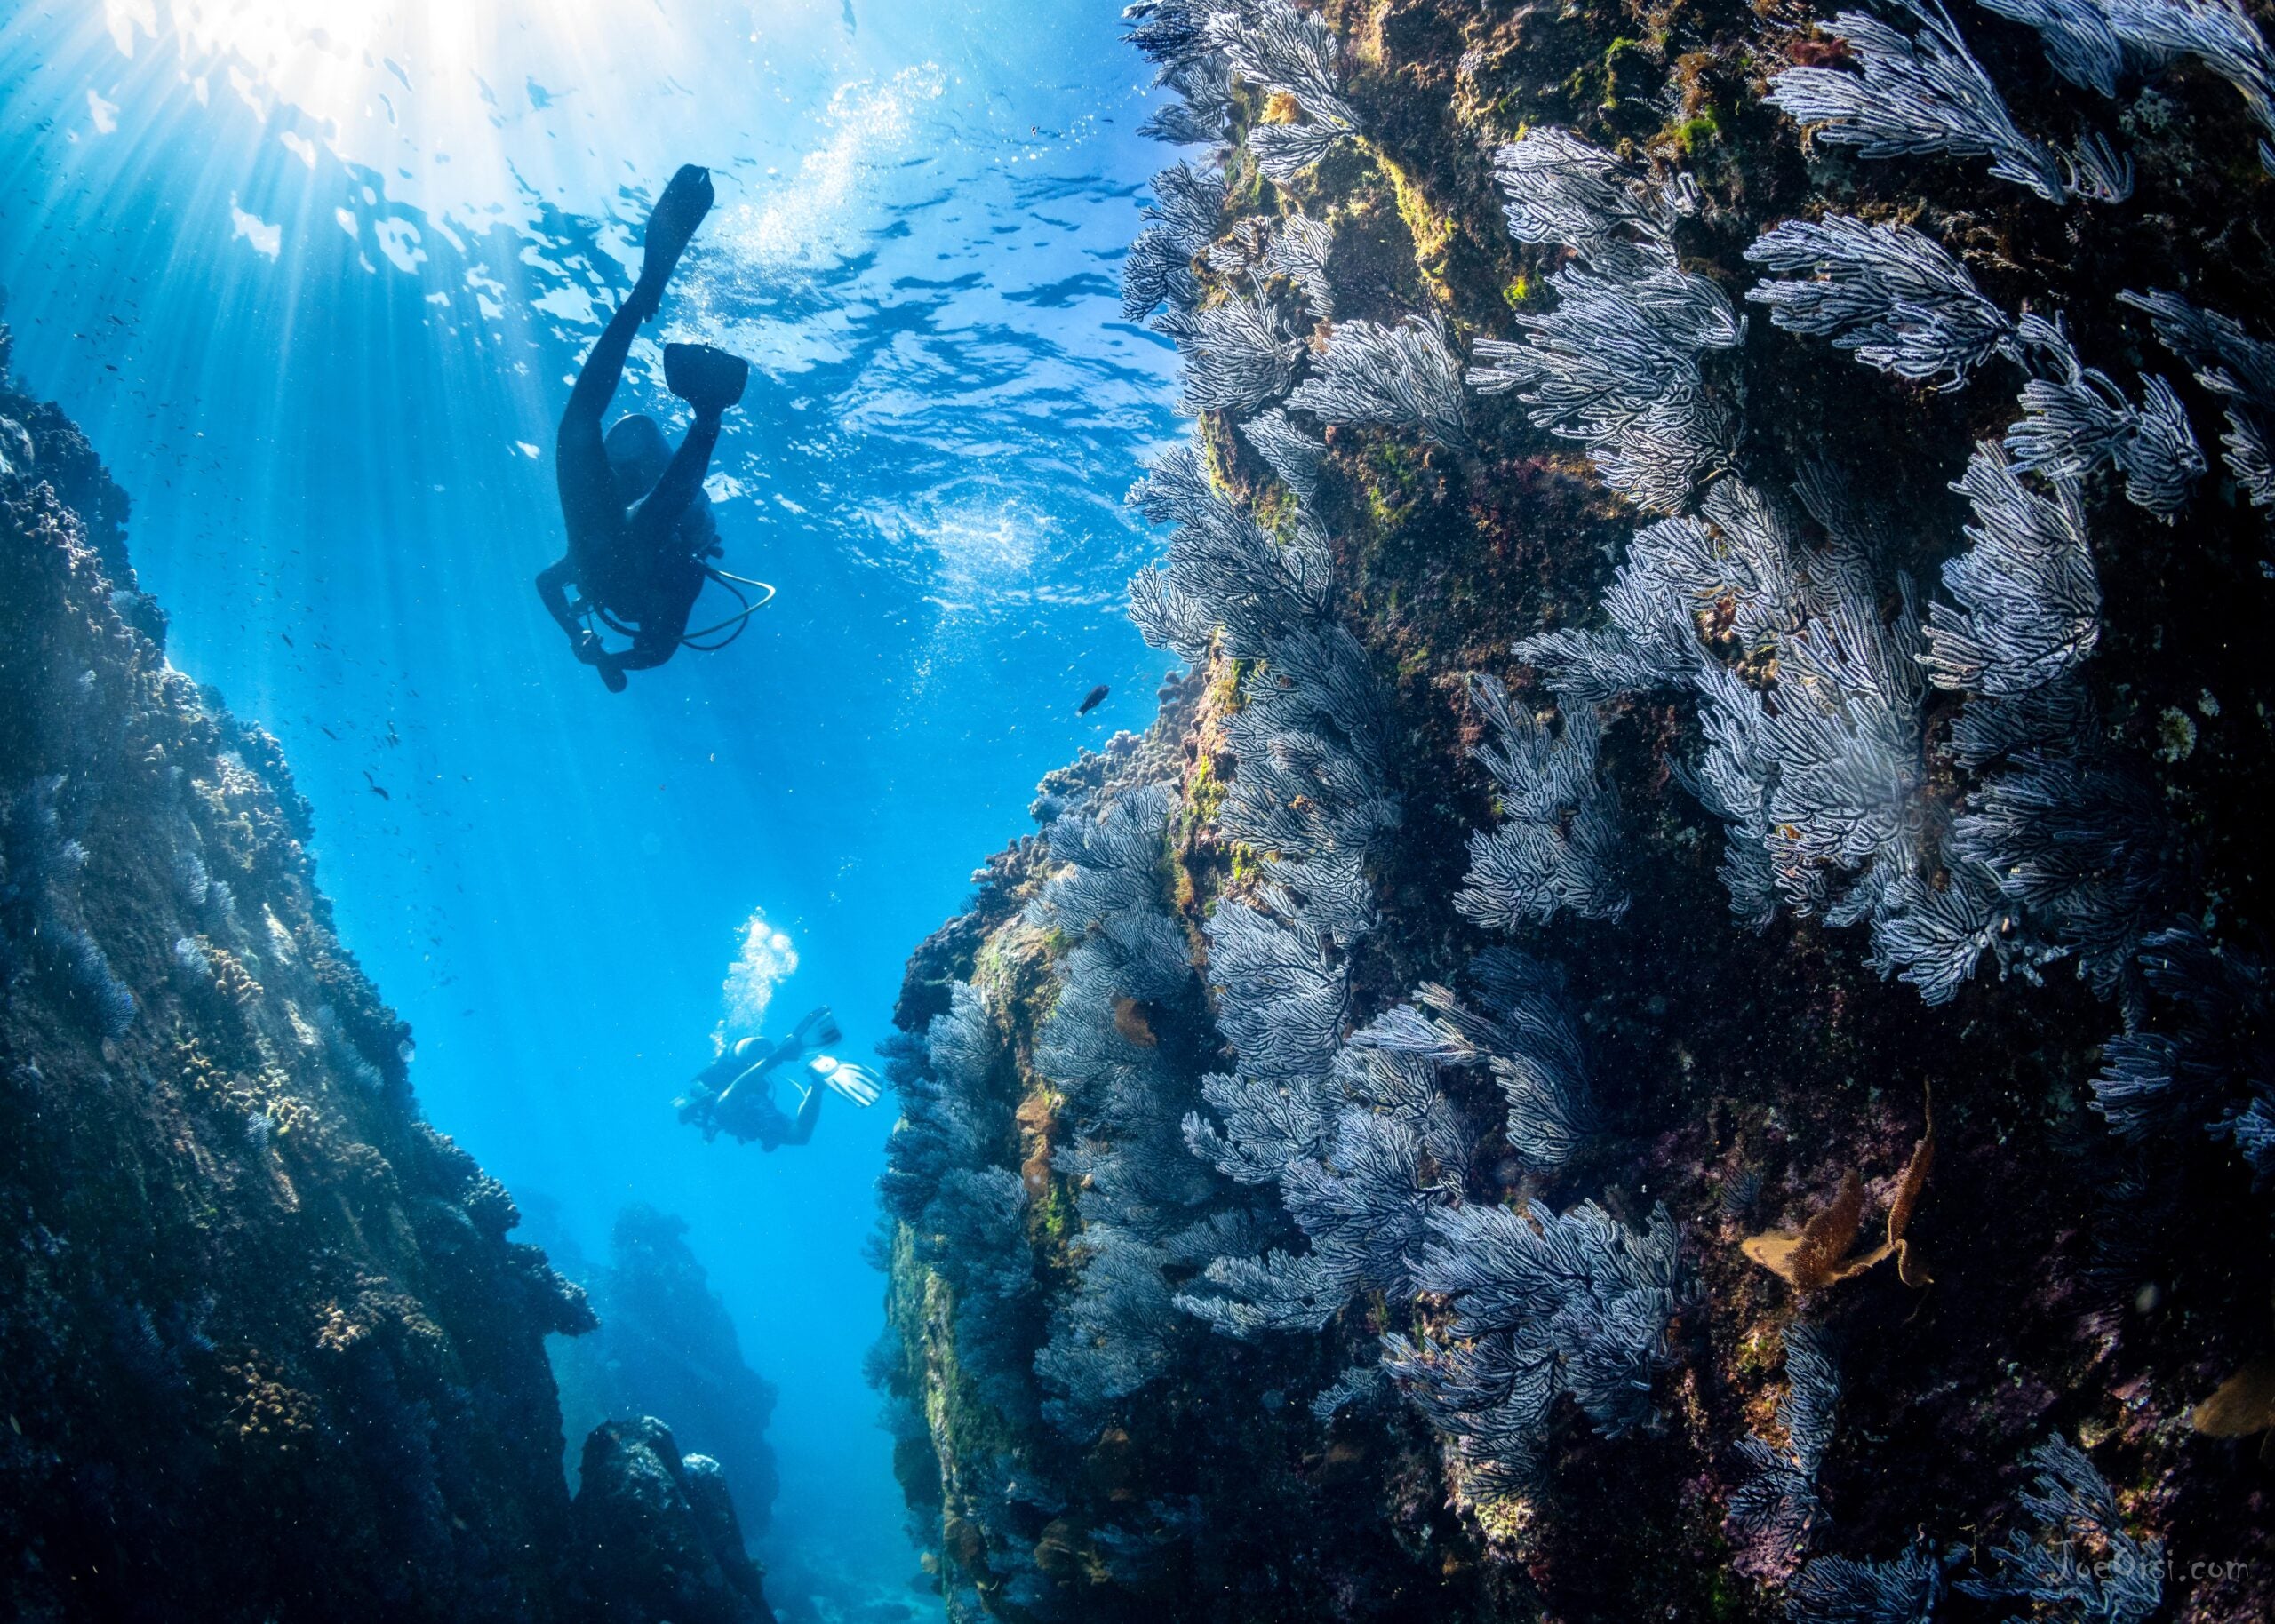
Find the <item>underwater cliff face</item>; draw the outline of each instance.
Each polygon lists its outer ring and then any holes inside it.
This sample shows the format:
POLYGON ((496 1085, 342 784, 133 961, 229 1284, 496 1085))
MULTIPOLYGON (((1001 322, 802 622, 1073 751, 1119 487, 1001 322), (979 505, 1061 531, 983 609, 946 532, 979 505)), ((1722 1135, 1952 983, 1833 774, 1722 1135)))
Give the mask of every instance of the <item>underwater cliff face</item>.
POLYGON ((570 1501, 558 1468, 560 1418, 541 1339, 591 1324, 582 1295, 507 1234, 517 1216, 505 1191, 417 1114, 406 1079, 409 1035, 339 944, 303 848, 309 816, 274 744, 164 663, 164 620, 137 591, 123 548, 126 502, 60 414, 10 394, 0 403, 12 433, 0 572, 0 760, 5 787, 4 1187, 11 1238, 0 1307, 0 1397, 10 1422, 0 1453, 10 1616, 523 1617, 561 1592, 570 1501))
POLYGON ((1139 628, 1186 663, 1153 728, 1045 781, 1030 835, 975 874, 977 898, 913 957, 899 1009, 887 1338, 874 1364, 952 1617, 1034 1618, 2262 1618, 2275 1603, 2264 1476, 2275 1112, 2264 976, 2269 435, 2275 416, 2265 47, 2240 10, 2095 4, 1811 20, 1792 10, 1154 0, 1129 8, 1130 36, 1175 95, 1152 128, 1187 150, 1157 181, 1123 276, 1127 314, 1176 341, 1195 431, 1132 494, 1168 531, 1167 562, 1132 588, 1139 628))
POLYGON ((519 1217, 505 1190, 419 1116, 408 1083, 409 1034, 337 940, 304 848, 310 818, 275 744, 164 663, 164 616, 137 588, 124 553, 125 498, 60 412, 0 389, 0 1193, 7 1241, 0 1270, 0 1612, 20 1619, 765 1619, 719 1465, 679 1453, 661 1422, 595 1431, 575 1516, 562 1469, 561 1413, 543 1339, 593 1329, 584 1294, 510 1234, 519 1217), (677 1487, 625 1534, 620 1505, 662 1461, 677 1487))

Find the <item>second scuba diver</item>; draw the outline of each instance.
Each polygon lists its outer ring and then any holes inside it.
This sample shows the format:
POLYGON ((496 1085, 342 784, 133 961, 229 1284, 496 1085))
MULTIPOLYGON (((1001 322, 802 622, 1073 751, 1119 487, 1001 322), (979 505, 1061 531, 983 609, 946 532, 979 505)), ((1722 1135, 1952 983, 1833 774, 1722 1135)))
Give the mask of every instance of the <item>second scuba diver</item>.
MULTIPOLYGON (((615 313, 580 371, 560 423, 556 446, 556 477, 567 536, 566 554, 539 575, 535 584, 546 608, 568 635, 578 659, 595 666, 611 692, 627 687, 626 672, 660 665, 686 642, 689 617, 706 579, 730 580, 707 563, 722 551, 703 484, 725 410, 740 401, 747 381, 748 362, 707 345, 672 344, 665 346, 667 384, 693 409, 694 423, 675 452, 653 418, 630 414, 603 434, 601 421, 618 387, 639 325, 655 317, 675 266, 714 200, 708 171, 689 164, 676 173, 652 210, 645 235, 643 269, 633 291, 615 313), (611 652, 589 623, 595 618, 632 638, 630 649, 611 652), (572 585, 581 596, 572 604, 564 589, 572 585)), ((739 616, 710 631, 740 623, 739 616)))
POLYGON ((681 1120, 701 1127, 706 1141, 724 1131, 743 1143, 755 1139, 767 1152, 784 1145, 802 1146, 810 1141, 825 1090, 840 1094, 859 1107, 870 1106, 881 1096, 882 1083, 867 1068, 818 1052, 841 1040, 842 1034, 829 1009, 825 1006, 811 1012, 781 1041, 750 1036, 730 1045, 697 1079, 690 1095, 676 1103, 681 1120), (784 1111, 774 1097, 774 1078, 804 1057, 805 1081, 792 1085, 802 1092, 794 1111, 784 1111))

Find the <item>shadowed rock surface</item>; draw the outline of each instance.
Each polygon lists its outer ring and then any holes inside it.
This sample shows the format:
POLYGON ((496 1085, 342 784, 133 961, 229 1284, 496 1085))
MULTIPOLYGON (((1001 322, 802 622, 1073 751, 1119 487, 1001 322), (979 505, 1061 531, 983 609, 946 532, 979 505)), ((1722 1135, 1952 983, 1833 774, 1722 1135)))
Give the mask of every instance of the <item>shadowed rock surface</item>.
POLYGON ((0 1614, 36 1620, 542 1620, 647 1617, 648 1551, 705 1551, 706 1565, 677 1580, 682 1618, 765 1618, 718 1468, 682 1465, 667 1433, 645 1422, 645 1459, 667 1462, 675 1486, 629 1543, 596 1512, 572 1513, 546 1337, 594 1327, 585 1296, 512 1234, 519 1215, 504 1189, 420 1116, 409 1083, 410 1034, 339 942, 305 848, 311 823, 275 742, 164 663, 164 616, 137 588, 124 553, 127 500, 67 419, 0 386, 0 1614), (594 1567, 578 1530, 608 1525, 611 1559, 594 1567), (588 1573, 607 1580, 605 1609, 586 1588, 588 1573))
POLYGON ((719 1463, 704 1454, 681 1455, 670 1429, 651 1417, 598 1426, 585 1442, 575 1512, 588 1588, 602 1620, 623 1624, 772 1624, 756 1567, 745 1552, 743 1536, 719 1463))

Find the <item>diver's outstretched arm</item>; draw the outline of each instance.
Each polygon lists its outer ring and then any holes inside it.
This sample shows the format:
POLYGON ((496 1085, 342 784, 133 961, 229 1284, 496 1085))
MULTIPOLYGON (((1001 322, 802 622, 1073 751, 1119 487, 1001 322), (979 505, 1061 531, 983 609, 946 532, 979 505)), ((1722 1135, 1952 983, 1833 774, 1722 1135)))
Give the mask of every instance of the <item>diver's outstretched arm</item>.
POLYGON ((535 585, 547 610, 568 635, 578 659, 598 668, 605 685, 612 691, 621 691, 625 685, 620 661, 608 655, 598 639, 590 629, 579 624, 569 604, 563 588, 575 577, 571 561, 565 556, 538 574, 535 585))
POLYGON ((537 576, 535 585, 546 609, 575 643, 585 632, 571 612, 564 588, 574 577, 573 568, 570 560, 565 556, 548 566, 537 576))
POLYGON ((805 1097, 799 1107, 790 1132, 783 1136, 781 1143, 793 1146, 803 1146, 810 1141, 818 1118, 824 1089, 817 1084, 808 1087, 805 1097))
POLYGON ((592 663, 600 653, 601 644, 591 630, 580 623, 567 600, 564 587, 575 578, 575 568, 571 559, 565 556, 539 573, 534 584, 547 609, 568 635, 579 657, 592 663))

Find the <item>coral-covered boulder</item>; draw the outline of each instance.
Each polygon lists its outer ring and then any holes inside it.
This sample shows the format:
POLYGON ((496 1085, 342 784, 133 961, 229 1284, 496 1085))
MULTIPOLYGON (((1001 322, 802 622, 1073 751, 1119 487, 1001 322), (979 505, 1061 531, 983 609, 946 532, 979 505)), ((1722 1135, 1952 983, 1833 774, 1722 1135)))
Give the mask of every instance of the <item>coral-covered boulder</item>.
POLYGON ((603 1423, 586 1440, 575 1515, 585 1565, 587 1588, 600 1618, 619 1624, 772 1624, 773 1616, 763 1599, 759 1570, 747 1556, 723 1473, 715 1460, 698 1454, 682 1455, 668 1428, 652 1417, 603 1423))

